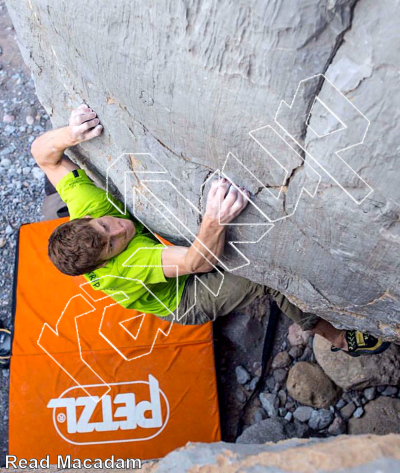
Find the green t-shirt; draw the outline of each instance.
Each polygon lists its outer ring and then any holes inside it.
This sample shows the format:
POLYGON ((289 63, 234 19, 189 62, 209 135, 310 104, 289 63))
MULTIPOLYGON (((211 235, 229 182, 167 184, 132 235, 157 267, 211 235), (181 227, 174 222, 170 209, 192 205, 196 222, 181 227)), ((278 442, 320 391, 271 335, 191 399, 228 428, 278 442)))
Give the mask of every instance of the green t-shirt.
POLYGON ((175 310, 180 301, 186 280, 190 275, 183 275, 176 278, 166 278, 163 272, 161 254, 165 246, 136 219, 128 213, 124 214, 124 204, 111 196, 112 204, 107 197, 107 193, 92 182, 82 168, 70 172, 59 181, 56 188, 61 198, 67 205, 71 220, 81 218, 87 215, 97 218, 107 215, 132 220, 135 226, 136 233, 124 251, 109 260, 105 266, 84 275, 94 289, 102 291, 121 304, 124 308, 134 309, 162 316, 168 315, 175 310), (123 290, 124 295, 115 293, 123 290))

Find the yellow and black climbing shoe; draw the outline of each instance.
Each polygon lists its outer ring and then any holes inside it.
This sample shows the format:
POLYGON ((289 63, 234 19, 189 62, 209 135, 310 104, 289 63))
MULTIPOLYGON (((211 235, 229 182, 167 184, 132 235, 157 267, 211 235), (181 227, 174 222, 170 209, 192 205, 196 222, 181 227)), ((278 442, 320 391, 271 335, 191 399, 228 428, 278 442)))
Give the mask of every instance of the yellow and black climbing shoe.
POLYGON ((0 328, 0 369, 7 368, 9 365, 9 363, 11 355, 11 344, 12 340, 11 333, 10 331, 4 328, 0 328))
POLYGON ((344 352, 353 357, 357 357, 361 355, 366 355, 379 354, 383 352, 390 346, 390 342, 386 342, 381 339, 368 334, 365 334, 359 331, 353 330, 347 330, 345 335, 348 346, 348 350, 343 350, 338 348, 334 346, 331 347, 331 351, 336 352, 340 350, 344 352))

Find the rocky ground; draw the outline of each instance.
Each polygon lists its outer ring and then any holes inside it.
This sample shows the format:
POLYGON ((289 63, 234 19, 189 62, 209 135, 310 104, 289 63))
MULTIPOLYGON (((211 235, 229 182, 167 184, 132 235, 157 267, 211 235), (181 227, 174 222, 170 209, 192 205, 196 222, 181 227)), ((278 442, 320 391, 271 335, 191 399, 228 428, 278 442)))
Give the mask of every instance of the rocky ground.
POLYGON ((269 372, 263 381, 261 390, 247 408, 243 420, 243 429, 238 431, 238 423, 243 413, 243 407, 251 395, 260 376, 262 349, 269 315, 270 301, 266 295, 255 300, 253 304, 244 309, 217 320, 214 326, 223 441, 249 443, 261 443, 295 437, 328 437, 343 434, 377 434, 400 433, 400 346, 394 344, 385 352, 379 355, 353 358, 342 352, 331 353, 331 344, 321 337, 304 331, 282 314, 278 320, 269 372))
MULTIPOLYGON (((34 84, 20 54, 15 38, 15 33, 5 7, 4 1, 0 0, 0 210, 0 325, 12 329, 12 293, 16 235, 21 224, 40 220, 41 203, 44 196, 44 184, 43 175, 30 154, 30 144, 35 138, 50 126, 49 118, 36 97, 34 84)), ((0 373, 0 462, 7 450, 8 410, 8 388, 9 370, 3 369, 0 373)))
MULTIPOLYGON (((346 433, 374 433, 381 434, 400 431, 400 403, 398 387, 400 383, 400 349, 395 345, 382 356, 351 359, 343 353, 331 354, 329 346, 322 341, 296 329, 285 316, 280 317, 275 337, 271 370, 264 381, 262 390, 249 407, 244 419, 244 429, 237 439, 238 423, 244 406, 260 376, 262 348, 270 306, 269 298, 265 295, 243 311, 233 313, 215 323, 216 360, 220 395, 221 416, 223 439, 228 442, 261 443, 293 437, 328 437, 346 433)), ((0 224, 0 323, 12 330, 12 287, 16 234, 21 224, 40 220, 44 188, 43 174, 30 155, 30 144, 34 138, 50 127, 50 120, 35 95, 34 84, 17 48, 14 31, 6 11, 4 1, 0 0, 0 197, 1 201, 0 224)), ((0 376, 0 466, 7 450, 8 390, 9 370, 3 369, 0 376)))
POLYGON ((30 146, 35 137, 42 133, 49 126, 48 117, 38 100, 35 94, 34 84, 19 52, 15 39, 15 33, 6 11, 4 1, 0 0, 0 140, 0 194, 1 202, 0 225, 0 286, 1 290, 0 301, 0 319, 6 327, 11 324, 11 300, 13 267, 16 236, 18 229, 21 224, 40 220, 41 205, 44 194, 44 186, 43 173, 37 166, 30 153, 30 146))

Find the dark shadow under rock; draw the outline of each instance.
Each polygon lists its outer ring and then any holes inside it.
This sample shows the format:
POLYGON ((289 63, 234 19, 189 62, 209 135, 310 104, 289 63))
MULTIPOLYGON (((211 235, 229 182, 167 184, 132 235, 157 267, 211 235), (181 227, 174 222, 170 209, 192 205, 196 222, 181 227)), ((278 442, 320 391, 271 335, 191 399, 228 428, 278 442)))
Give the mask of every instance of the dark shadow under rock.
MULTIPOLYGON (((217 319, 214 325, 215 354, 219 395, 222 437, 224 441, 233 442, 237 436, 238 422, 241 417, 244 404, 251 394, 255 381, 251 386, 251 381, 258 375, 262 354, 265 334, 270 312, 270 300, 268 296, 258 297, 246 308, 217 319), (251 380, 243 386, 238 384, 235 370, 237 366, 243 366, 251 375, 251 380)), ((278 353, 286 339, 288 328, 291 322, 284 314, 280 314, 275 332, 272 353, 272 358, 278 353)), ((244 425, 249 425, 257 421, 256 411, 261 405, 257 395, 247 408, 244 420, 244 425)))

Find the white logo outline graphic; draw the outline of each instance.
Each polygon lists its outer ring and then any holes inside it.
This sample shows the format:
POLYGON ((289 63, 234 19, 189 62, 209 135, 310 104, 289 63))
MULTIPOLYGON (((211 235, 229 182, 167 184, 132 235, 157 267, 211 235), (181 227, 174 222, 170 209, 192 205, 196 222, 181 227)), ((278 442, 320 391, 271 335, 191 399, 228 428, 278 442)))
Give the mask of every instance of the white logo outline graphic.
MULTIPOLYGON (((363 144, 370 125, 370 121, 331 82, 322 74, 317 74, 301 81, 300 80, 290 106, 286 101, 282 100, 279 105, 273 121, 286 135, 290 137, 297 146, 314 162, 355 202, 359 205, 373 192, 372 187, 357 173, 347 163, 340 155, 340 153, 357 146, 363 144), (335 151, 335 155, 363 182, 369 190, 368 194, 359 202, 326 170, 324 166, 291 135, 279 121, 278 116, 284 104, 290 110, 293 106, 302 83, 318 77, 322 77, 367 121, 367 126, 363 135, 361 141, 335 151)), ((321 179, 321 175, 311 165, 309 161, 305 159, 280 135, 269 125, 249 131, 249 134, 257 143, 285 172, 284 183, 290 173, 258 139, 254 136, 255 132, 269 127, 282 140, 301 158, 304 164, 318 176, 318 182, 313 193, 303 186, 296 201, 293 212, 273 220, 269 217, 236 186, 224 171, 226 165, 230 157, 236 159, 256 180, 262 184, 256 177, 233 153, 229 152, 227 156, 221 171, 218 169, 207 178, 201 187, 201 191, 206 184, 213 176, 217 174, 219 179, 223 176, 230 181, 233 186, 252 204, 269 223, 236 223, 221 224, 220 219, 220 211, 221 201, 219 201, 219 221, 220 225, 250 225, 254 226, 259 225, 263 225, 268 227, 267 231, 254 241, 229 241, 228 243, 245 259, 246 263, 235 268, 229 270, 224 263, 211 252, 206 247, 174 213, 170 211, 146 185, 145 182, 166 182, 174 188, 176 192, 182 196, 189 204, 193 208, 200 213, 201 211, 184 196, 183 196, 170 180, 156 180, 152 179, 146 180, 141 180, 141 185, 149 192, 151 196, 157 200, 167 214, 170 214, 188 232, 217 259, 218 263, 228 270, 232 272, 250 264, 250 260, 233 244, 237 243, 256 244, 274 227, 276 222, 283 220, 294 215, 304 191, 311 197, 314 198, 318 189, 321 179)), ((348 128, 341 119, 316 95, 312 106, 306 119, 306 126, 319 137, 323 137, 348 128), (313 129, 309 123, 313 108, 317 102, 323 105, 338 121, 343 127, 321 136, 313 129)), ((107 167, 106 180, 106 191, 108 201, 122 214, 121 210, 113 201, 110 197, 109 188, 109 174, 112 167, 121 159, 126 155, 135 156, 141 156, 145 155, 150 156, 159 166, 161 170, 149 171, 142 170, 128 171, 124 172, 124 216, 127 211, 127 174, 168 174, 166 168, 153 156, 149 153, 123 153, 107 167)), ((58 324, 62 317, 69 303, 74 298, 71 298, 67 303, 63 312, 56 325, 56 330, 54 330, 45 322, 38 340, 39 345, 76 383, 76 381, 39 343, 43 330, 46 324, 58 337, 58 324)), ((165 215, 147 199, 142 192, 135 188, 133 190, 133 208, 136 208, 136 198, 138 193, 165 219, 165 215)), ((118 323, 136 340, 139 335, 143 322, 142 320, 135 337, 123 325, 123 323, 133 319, 144 315, 143 313, 133 317, 118 323)), ((152 352, 159 330, 163 335, 168 336, 175 321, 175 313, 166 335, 161 329, 157 330, 151 349, 148 354, 152 352)), ((266 186, 262 186, 277 200, 280 198, 284 184, 282 183, 277 197, 266 186)), ((197 289, 197 281, 199 281, 213 293, 196 275, 195 282, 195 303, 192 307, 196 305, 197 289)), ((95 310, 92 305, 93 309, 85 313, 75 317, 75 324, 79 341, 79 334, 76 319, 95 310)), ((174 227, 189 243, 193 243, 169 220, 168 223, 174 227)), ((224 275, 214 264, 213 266, 221 275, 222 279, 221 284, 215 297, 218 295, 223 283, 224 275)), ((99 329, 100 334, 115 350, 116 348, 101 331, 101 323, 99 329)), ((133 254, 123 264, 124 267, 136 267, 127 265, 133 254)), ((176 317, 178 321, 182 318, 184 314, 179 318, 179 310, 177 306, 176 313, 176 317)), ((128 359, 117 350, 120 355, 124 357, 126 361, 131 361, 136 358, 128 359)), ((203 206, 203 192, 201 192, 201 207, 203 206)), ((144 225, 143 221, 136 215, 134 217, 144 225)), ((91 367, 87 365, 94 373, 98 377, 103 381, 91 367)), ((89 284, 93 281, 82 284, 80 287, 84 290, 82 286, 89 284)), ((104 309, 115 305, 119 303, 115 301, 115 304, 111 304, 104 309)), ((162 243, 153 232, 151 232, 156 239, 162 243)), ((80 355, 82 355, 80 344, 79 343, 80 355)), ((171 266, 176 268, 178 274, 178 266, 171 266)), ((126 297, 125 293, 118 291, 126 297)), ((163 249, 168 248, 165 244, 163 249)), ((106 277, 116 277, 111 275, 106 277)), ((84 298, 89 305, 91 304, 84 298)), ((139 358, 146 355, 140 355, 139 358)), ((202 254, 197 248, 195 249, 202 254)), ((78 382, 77 385, 82 387, 78 382)), ((106 395, 111 388, 105 393, 106 395)), ((209 260, 203 256, 211 264, 209 260)), ((111 297, 107 295, 104 297, 111 297)))
MULTIPOLYGON (((370 122, 364 114, 328 79, 322 74, 317 74, 301 81, 300 81, 290 106, 286 101, 282 100, 275 115, 274 120, 277 125, 307 154, 339 187, 356 203, 360 205, 373 191, 372 187, 340 156, 340 153, 347 150, 360 145, 363 144, 369 128, 370 122), (306 82, 317 77, 323 77, 325 81, 329 83, 346 101, 353 108, 366 120, 367 126, 363 135, 361 141, 340 149, 334 153, 370 190, 368 194, 359 202, 334 178, 316 158, 312 156, 310 152, 305 149, 278 121, 278 116, 283 105, 284 104, 288 109, 292 109, 294 105, 296 97, 298 93, 302 83, 306 82)), ((348 127, 337 117, 323 101, 319 99, 318 101, 345 127, 333 131, 324 135, 319 135, 310 127, 313 132, 320 137, 330 135, 338 131, 342 131, 348 127)), ((306 120, 309 121, 309 115, 306 120)))

